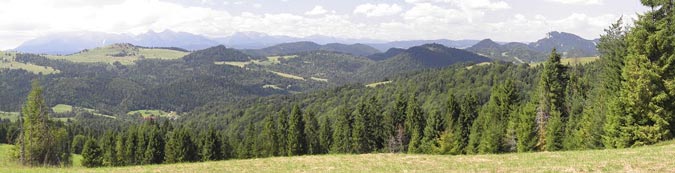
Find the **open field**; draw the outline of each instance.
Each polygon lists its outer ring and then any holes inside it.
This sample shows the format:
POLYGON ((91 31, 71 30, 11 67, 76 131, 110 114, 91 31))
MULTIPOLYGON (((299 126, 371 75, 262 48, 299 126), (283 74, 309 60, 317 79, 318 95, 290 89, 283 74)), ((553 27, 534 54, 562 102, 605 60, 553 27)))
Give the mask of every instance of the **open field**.
POLYGON ((365 86, 368 87, 374 88, 382 85, 384 85, 389 84, 393 81, 382 81, 384 82, 379 82, 368 84, 365 86))
POLYGON ((142 58, 149 59, 178 59, 188 54, 188 52, 184 52, 173 50, 163 49, 140 48, 127 44, 114 44, 108 46, 96 48, 69 55, 47 55, 46 58, 57 59, 63 59, 75 62, 86 63, 107 63, 111 64, 117 61, 124 65, 133 64, 133 62, 142 58))
POLYGON ((17 120, 19 113, 17 112, 1 112, 0 110, 0 119, 8 119, 13 122, 17 120))
MULTIPOLYGON (((593 62, 599 59, 599 57, 582 57, 580 58, 565 58, 561 59, 561 64, 566 65, 579 65, 586 64, 592 62, 593 62)), ((542 62, 538 62, 536 63, 532 63, 531 66, 533 67, 544 63, 542 62)))
POLYGON ((0 145, 0 172, 120 172, 124 173, 139 172, 675 172, 675 141, 670 141, 652 146, 627 149, 552 152, 524 153, 489 155, 454 156, 446 155, 375 154, 351 155, 334 155, 283 157, 256 159, 219 161, 213 162, 172 164, 119 167, 84 168, 76 164, 70 168, 30 168, 19 166, 8 160, 7 152, 11 146, 7 145, 0 145))
POLYGON ((174 112, 167 112, 160 110, 137 110, 135 111, 131 111, 127 113, 128 115, 139 114, 143 117, 155 116, 156 117, 174 117, 178 115, 174 112))
POLYGON ((27 71, 31 72, 35 74, 39 74, 41 73, 45 75, 60 73, 61 72, 57 70, 52 68, 53 67, 39 66, 39 65, 23 63, 15 61, 15 59, 16 53, 8 52, 4 52, 0 51, 0 69, 23 69, 27 71))
POLYGON ((116 118, 116 117, 99 113, 98 111, 94 109, 78 107, 74 107, 70 105, 61 104, 55 105, 57 106, 52 107, 52 111, 56 113, 63 113, 72 112, 74 108, 82 109, 83 110, 93 114, 93 115, 105 117, 110 118, 116 118))

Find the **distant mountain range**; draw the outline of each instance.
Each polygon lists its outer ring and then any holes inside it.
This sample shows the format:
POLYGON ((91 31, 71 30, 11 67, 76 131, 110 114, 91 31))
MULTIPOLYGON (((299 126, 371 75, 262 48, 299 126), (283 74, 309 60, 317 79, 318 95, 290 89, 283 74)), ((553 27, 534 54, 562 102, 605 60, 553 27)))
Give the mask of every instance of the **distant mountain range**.
POLYGON ((384 60, 400 53, 402 49, 428 44, 437 44, 452 48, 463 49, 498 60, 520 62, 537 61, 542 60, 547 53, 555 46, 566 57, 576 57, 597 56, 595 46, 598 40, 587 40, 573 34, 561 32, 549 32, 547 37, 529 44, 516 42, 508 43, 501 43, 490 40, 449 40, 445 39, 433 40, 417 40, 386 42, 378 40, 366 39, 348 39, 316 35, 302 38, 286 36, 277 36, 254 32, 239 32, 227 37, 215 38, 208 38, 204 36, 183 32, 177 32, 169 30, 161 32, 150 31, 139 35, 123 34, 115 34, 96 32, 71 32, 48 35, 24 42, 14 50, 21 52, 41 54, 72 54, 87 49, 118 43, 129 43, 140 46, 149 47, 175 47, 193 51, 216 46, 221 44, 229 48, 241 49, 245 53, 255 56, 265 56, 321 50, 348 53, 358 56, 369 56, 374 60, 384 60), (394 50, 388 51, 392 48, 399 48, 394 50))
POLYGON ((320 50, 337 52, 351 54, 357 56, 367 56, 375 54, 380 53, 380 51, 370 46, 363 44, 351 44, 351 45, 339 43, 333 43, 322 45, 313 42, 303 41, 305 42, 284 43, 265 48, 259 49, 246 49, 242 51, 250 55, 260 57, 264 57, 274 55, 278 55, 293 54, 303 52, 316 51, 320 50))
POLYGON ((553 48, 556 48, 558 53, 561 53, 565 57, 586 57, 597 56, 598 53, 596 48, 597 40, 587 40, 573 34, 562 32, 549 32, 546 38, 541 39, 533 43, 527 44, 515 42, 500 44, 489 39, 485 39, 466 49, 466 50, 497 60, 512 62, 527 63, 541 61, 545 60, 553 48))
POLYGON ((137 35, 123 34, 115 34, 96 32, 72 32, 53 34, 27 41, 13 50, 23 52, 41 54, 70 54, 78 52, 85 49, 90 49, 118 43, 129 43, 140 46, 151 47, 176 47, 191 50, 199 50, 218 45, 219 43, 203 36, 193 34, 184 32, 176 32, 167 30, 159 33, 152 31, 137 35))

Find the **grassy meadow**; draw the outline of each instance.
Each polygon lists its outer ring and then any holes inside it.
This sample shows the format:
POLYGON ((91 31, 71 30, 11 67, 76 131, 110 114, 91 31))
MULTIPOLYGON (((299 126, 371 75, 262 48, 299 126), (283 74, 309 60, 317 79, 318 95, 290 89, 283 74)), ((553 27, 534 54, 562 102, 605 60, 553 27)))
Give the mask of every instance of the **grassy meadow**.
POLYGON ((133 64, 133 62, 142 58, 149 59, 163 59, 168 60, 181 58, 189 53, 180 51, 166 49, 140 48, 126 44, 115 44, 88 50, 69 55, 48 55, 45 57, 52 59, 62 59, 82 63, 107 63, 111 64, 115 62, 119 62, 124 65, 133 64))
POLYGON ((523 153, 480 155, 462 155, 458 156, 442 155, 381 154, 345 155, 331 155, 284 157, 192 163, 168 164, 119 167, 84 168, 79 164, 81 156, 75 155, 74 166, 67 168, 31 168, 17 165, 7 154, 11 150, 11 145, 0 145, 0 172, 118 172, 123 173, 146 172, 283 172, 675 172, 675 141, 668 141, 656 145, 636 148, 578 151, 523 153))

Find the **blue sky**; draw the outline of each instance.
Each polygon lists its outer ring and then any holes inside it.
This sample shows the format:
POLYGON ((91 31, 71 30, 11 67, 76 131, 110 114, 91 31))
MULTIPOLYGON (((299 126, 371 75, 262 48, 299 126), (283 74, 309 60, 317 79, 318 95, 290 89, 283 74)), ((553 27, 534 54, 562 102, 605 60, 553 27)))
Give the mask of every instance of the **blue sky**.
POLYGON ((641 6, 638 0, 371 0, 233 0, 0 0, 0 45, 0 49, 10 49, 27 40, 41 36, 59 32, 90 31, 139 34, 149 30, 160 31, 168 29, 204 35, 210 37, 219 37, 231 35, 235 32, 254 31, 277 35, 299 36, 322 35, 351 38, 365 38, 385 40, 436 39, 476 39, 491 38, 498 41, 516 41, 529 42, 544 37, 547 32, 555 30, 574 33, 589 39, 597 38, 608 25, 623 15, 629 18, 633 18, 649 9, 641 6))

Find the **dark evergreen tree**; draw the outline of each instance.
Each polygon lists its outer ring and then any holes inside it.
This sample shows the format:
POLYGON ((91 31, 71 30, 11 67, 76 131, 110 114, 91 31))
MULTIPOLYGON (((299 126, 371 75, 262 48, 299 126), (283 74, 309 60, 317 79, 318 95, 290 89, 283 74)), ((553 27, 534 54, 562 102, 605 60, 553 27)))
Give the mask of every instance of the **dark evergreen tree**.
POLYGON ((331 124, 328 119, 329 118, 323 118, 320 124, 320 128, 318 134, 320 149, 318 154, 324 154, 328 153, 332 145, 332 138, 333 132, 331 128, 331 124))
POLYGON ((348 153, 352 151, 351 148, 352 121, 352 116, 351 111, 346 106, 342 106, 337 109, 335 126, 333 132, 332 138, 333 140, 331 150, 332 153, 348 153))
POLYGON ((85 136, 81 135, 76 135, 73 139, 73 141, 71 145, 72 147, 71 151, 75 154, 81 154, 85 141, 86 143, 87 138, 85 136))
POLYGON ((544 63, 542 72, 539 83, 539 87, 537 91, 539 106, 537 112, 537 116, 538 132, 539 136, 537 145, 541 150, 550 151, 560 149, 560 148, 554 146, 562 146, 562 140, 563 136, 561 134, 562 129, 553 129, 556 128, 563 128, 562 120, 568 117, 564 106, 565 90, 567 83, 567 78, 566 67, 560 63, 561 55, 553 48, 548 60, 544 63), (552 127, 548 127, 547 128, 550 116, 558 116, 555 120, 560 122, 560 124, 552 127), (552 144, 547 144, 547 142, 555 142, 552 144), (549 137, 554 139, 546 139, 549 137))
POLYGON ((306 142, 305 141, 307 148, 307 154, 318 154, 322 153, 321 148, 319 133, 319 125, 314 113, 310 111, 306 111, 303 118, 305 123, 304 127, 304 131, 306 142))
POLYGON ((516 148, 518 152, 529 152, 535 150, 535 147, 538 140, 537 137, 536 110, 537 105, 531 103, 527 103, 518 109, 517 113, 514 115, 518 117, 514 117, 516 144, 516 148))
MULTIPOLYGON (((145 164, 161 164, 164 158, 165 144, 163 135, 159 133, 161 132, 157 124, 152 124, 147 128, 145 129, 149 132, 146 133, 148 137, 146 138, 148 139, 147 146, 144 153, 144 157, 142 163, 145 164)), ((217 151, 216 154, 218 154, 217 151)))
POLYGON ((87 139, 85 143, 82 152, 82 166, 89 167, 98 167, 103 166, 103 153, 101 149, 98 145, 95 139, 87 139))
POLYGON ((288 153, 288 142, 289 124, 288 115, 286 111, 285 110, 281 110, 278 114, 277 121, 277 130, 276 134, 278 134, 277 152, 279 152, 275 155, 280 156, 287 155, 288 153))
POLYGON ((409 99, 407 107, 406 116, 406 129, 410 135, 410 141, 408 145, 408 153, 417 153, 421 152, 419 148, 421 144, 423 136, 423 131, 425 126, 424 123, 424 115, 415 95, 412 95, 409 99))
POLYGON ((262 143, 262 155, 268 157, 274 156, 278 153, 277 148, 278 142, 279 142, 277 133, 278 129, 276 128, 276 124, 273 116, 267 116, 263 121, 263 127, 261 135, 262 139, 261 141, 262 143))
POLYGON ((305 124, 303 120, 302 112, 300 109, 299 105, 294 105, 291 112, 289 119, 289 125, 287 143, 288 147, 287 151, 289 156, 302 155, 306 153, 307 146, 306 141, 306 137, 304 131, 305 127, 304 126, 305 124))

